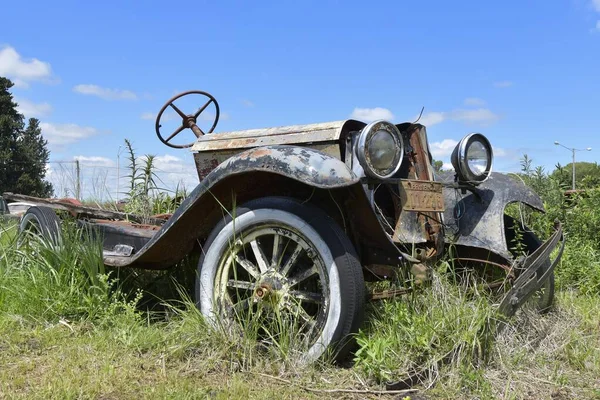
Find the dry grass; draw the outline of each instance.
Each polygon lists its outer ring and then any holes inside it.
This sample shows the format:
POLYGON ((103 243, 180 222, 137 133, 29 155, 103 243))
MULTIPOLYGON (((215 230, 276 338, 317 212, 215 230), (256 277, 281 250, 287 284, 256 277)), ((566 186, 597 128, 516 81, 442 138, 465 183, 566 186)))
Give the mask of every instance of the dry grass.
MULTIPOLYGON (((578 398, 600 398, 600 297, 566 290, 558 291, 556 307, 546 315, 522 313, 492 341, 484 327, 493 319, 493 307, 481 296, 469 296, 436 274, 432 286, 405 298, 380 303, 374 307, 359 339, 360 347, 353 363, 345 366, 318 365, 302 368, 272 352, 261 351, 250 342, 209 329, 192 303, 170 302, 158 316, 139 308, 141 298, 134 288, 121 294, 95 266, 101 261, 99 251, 74 236, 61 246, 31 253, 16 250, 9 236, 2 236, 0 243, 0 398, 92 398, 115 399, 144 398, 351 398, 404 398, 397 394, 378 394, 386 380, 401 377, 410 367, 429 364, 460 344, 461 349, 450 364, 432 367, 432 374, 417 387, 412 399, 439 398, 563 399, 578 398)), ((166 284, 155 281, 153 287, 165 289, 166 284)))

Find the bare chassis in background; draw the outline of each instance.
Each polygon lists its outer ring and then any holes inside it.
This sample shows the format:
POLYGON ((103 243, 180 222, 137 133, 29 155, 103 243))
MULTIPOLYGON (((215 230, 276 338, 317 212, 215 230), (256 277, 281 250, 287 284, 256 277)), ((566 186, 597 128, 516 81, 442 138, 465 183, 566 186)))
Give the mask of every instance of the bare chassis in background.
MULTIPOLYGON (((200 183, 173 214, 149 218, 86 207, 74 201, 41 199, 4 192, 4 199, 35 204, 20 218, 21 231, 32 229, 51 237, 58 235, 60 220, 54 210, 65 210, 82 224, 93 227, 103 237, 104 261, 107 266, 163 269, 172 267, 191 252, 200 253, 196 286, 196 302, 208 321, 228 321, 234 324, 244 324, 240 315, 258 315, 267 322, 273 314, 288 316, 307 341, 302 357, 309 362, 318 359, 331 347, 340 358, 348 352, 345 338, 358 330, 363 319, 366 280, 398 278, 407 270, 426 280, 428 266, 449 252, 456 265, 478 269, 490 276, 489 288, 508 287, 498 307, 508 317, 535 294, 541 310, 551 305, 554 289, 554 269, 560 259, 564 245, 561 224, 557 223, 553 234, 543 243, 518 221, 504 213, 509 203, 521 203, 543 213, 543 202, 530 188, 506 175, 492 172, 493 149, 483 134, 468 134, 457 146, 452 157, 456 173, 434 173, 425 126, 415 123, 393 124, 384 120, 367 123, 353 120, 212 134, 220 117, 218 103, 210 94, 195 90, 175 96, 164 105, 155 121, 158 138, 170 147, 192 148, 200 183), (195 114, 184 114, 174 102, 188 94, 208 97, 195 114), (161 116, 169 107, 181 117, 182 125, 166 138, 161 132, 161 116), (206 133, 197 126, 197 119, 210 105, 216 109, 214 123, 206 133), (521 241, 529 255, 514 254, 509 247, 517 225, 524 232, 521 241), (196 142, 180 145, 171 143, 186 128, 195 134, 196 142), (562 242, 558 255, 552 263, 549 255, 562 242)), ((402 289, 369 294, 374 299, 393 297, 402 289)))

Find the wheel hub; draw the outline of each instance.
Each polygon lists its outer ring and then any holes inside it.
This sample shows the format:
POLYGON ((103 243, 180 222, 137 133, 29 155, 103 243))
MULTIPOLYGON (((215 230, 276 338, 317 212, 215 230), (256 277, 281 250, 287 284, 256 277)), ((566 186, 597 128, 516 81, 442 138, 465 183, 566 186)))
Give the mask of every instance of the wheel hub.
POLYGON ((288 283, 288 279, 273 270, 268 270, 261 278, 254 292, 255 299, 259 301, 270 300, 271 303, 276 304, 281 300, 285 298, 287 294, 289 285, 288 283))

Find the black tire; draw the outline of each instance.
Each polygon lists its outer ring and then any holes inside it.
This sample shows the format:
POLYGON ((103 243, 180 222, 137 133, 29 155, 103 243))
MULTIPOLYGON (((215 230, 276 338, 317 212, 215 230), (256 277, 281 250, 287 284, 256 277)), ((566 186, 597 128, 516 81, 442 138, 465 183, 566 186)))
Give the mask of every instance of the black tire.
POLYGON ((329 352, 335 361, 343 359, 351 349, 353 336, 362 324, 365 304, 365 284, 361 265, 351 242, 335 221, 318 208, 285 197, 267 197, 247 202, 233 211, 234 217, 227 215, 215 226, 203 247, 203 253, 199 261, 196 285, 196 304, 207 320, 217 325, 233 319, 231 315, 234 308, 223 305, 234 304, 234 299, 255 314, 256 302, 264 303, 263 288, 268 295, 270 290, 278 301, 269 303, 269 307, 291 314, 286 308, 295 300, 295 326, 301 319, 298 315, 313 317, 310 311, 314 311, 314 323, 307 337, 311 338, 301 353, 300 360, 308 363, 316 361, 329 352), (321 304, 312 305, 302 293, 308 285, 315 291, 322 294, 321 304), (243 275, 247 270, 245 288, 239 290, 238 275, 243 275), (298 276, 306 272, 311 273, 310 277, 299 283, 292 284, 298 276), (255 237, 250 239, 251 250, 242 254, 239 249, 247 249, 246 237, 255 237), (291 242, 291 248, 301 249, 296 257, 287 249, 291 242), (254 258, 254 267, 238 268, 254 258), (267 269, 269 245, 272 250, 270 263, 267 269), (279 252, 280 246, 287 240, 287 246, 279 252), (248 297, 238 296, 240 291, 245 291, 248 297), (231 242, 237 238, 237 247, 232 247, 231 242), (235 281, 230 278, 231 271, 235 271, 235 281), (241 261, 236 257, 249 257, 241 261), (303 264, 309 265, 313 264, 307 269, 303 264), (235 282, 235 288, 229 288, 235 282))
POLYGON ((22 217, 19 224, 19 236, 22 238, 29 233, 41 236, 44 240, 48 240, 53 244, 58 244, 60 239, 60 220, 52 208, 40 206, 41 207, 33 206, 28 209, 22 217))
MULTIPOLYGON (((542 245, 542 241, 528 228, 519 223, 513 217, 505 216, 505 226, 507 230, 507 242, 509 246, 514 239, 514 227, 518 226, 521 231, 522 235, 521 241, 525 248, 527 254, 531 254, 542 245)), ((553 270, 540 290, 532 296, 532 298, 526 303, 535 304, 536 310, 542 313, 549 311, 553 305, 555 290, 555 276, 553 270)), ((543 275, 551 265, 551 261, 548 257, 536 274, 539 276, 543 275)))

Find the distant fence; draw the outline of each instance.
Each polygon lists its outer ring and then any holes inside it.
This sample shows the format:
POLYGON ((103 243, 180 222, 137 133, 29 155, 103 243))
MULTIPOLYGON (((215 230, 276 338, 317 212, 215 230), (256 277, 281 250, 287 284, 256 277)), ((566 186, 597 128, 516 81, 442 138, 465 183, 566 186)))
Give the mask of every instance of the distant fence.
MULTIPOLYGON (((108 201, 117 201, 126 197, 130 190, 130 171, 122 166, 118 167, 114 165, 96 165, 82 161, 76 160, 72 161, 49 161, 46 178, 53 185, 55 197, 70 197, 101 202, 108 201)), ((158 167, 154 170, 156 176, 155 181, 160 190, 168 192, 175 192, 175 190, 184 188, 190 191, 198 184, 197 172, 193 163, 179 163, 162 168, 158 167)))

